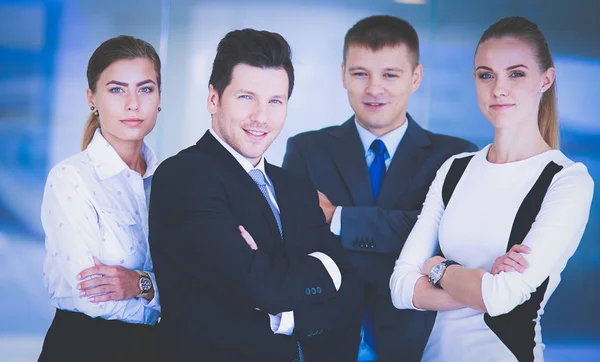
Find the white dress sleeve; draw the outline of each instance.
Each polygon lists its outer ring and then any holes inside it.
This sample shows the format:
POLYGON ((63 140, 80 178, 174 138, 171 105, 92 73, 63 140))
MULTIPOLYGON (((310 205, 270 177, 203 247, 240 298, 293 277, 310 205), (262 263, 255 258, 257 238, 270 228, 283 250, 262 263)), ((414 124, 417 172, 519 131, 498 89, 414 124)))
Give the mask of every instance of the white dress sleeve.
POLYGON ((554 272, 560 273, 564 268, 569 258, 573 255, 579 244, 588 220, 593 192, 594 184, 584 165, 579 162, 557 173, 546 194, 538 214, 529 232, 521 244, 531 247, 531 253, 522 255, 529 261, 529 266, 523 274, 516 272, 504 272, 494 275, 488 273, 484 274, 482 281, 482 297, 488 313, 492 316, 497 316, 509 312, 529 299, 531 294, 554 272))

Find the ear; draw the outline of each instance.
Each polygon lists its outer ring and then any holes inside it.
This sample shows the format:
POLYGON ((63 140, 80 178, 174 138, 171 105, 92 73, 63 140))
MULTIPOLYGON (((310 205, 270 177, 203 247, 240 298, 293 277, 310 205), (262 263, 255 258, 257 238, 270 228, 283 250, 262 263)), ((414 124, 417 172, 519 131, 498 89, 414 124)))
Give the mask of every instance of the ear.
POLYGON ((343 87, 346 89, 347 89, 346 79, 346 75, 345 70, 346 72, 344 60, 341 65, 341 71, 343 87))
POLYGON ((95 105, 94 95, 91 89, 89 87, 86 91, 86 95, 88 103, 89 103, 90 107, 95 105))
POLYGON ((220 102, 218 93, 212 84, 210 84, 209 87, 209 92, 207 102, 207 108, 210 114, 213 115, 218 111, 219 102, 220 102))
POLYGON ((412 75, 412 86, 411 93, 417 91, 421 83, 423 74, 423 68, 422 64, 418 64, 415 68, 412 75))
POLYGON ((542 78, 542 83, 541 88, 542 92, 544 92, 551 87, 555 80, 556 75, 556 71, 554 67, 550 67, 543 73, 542 78))

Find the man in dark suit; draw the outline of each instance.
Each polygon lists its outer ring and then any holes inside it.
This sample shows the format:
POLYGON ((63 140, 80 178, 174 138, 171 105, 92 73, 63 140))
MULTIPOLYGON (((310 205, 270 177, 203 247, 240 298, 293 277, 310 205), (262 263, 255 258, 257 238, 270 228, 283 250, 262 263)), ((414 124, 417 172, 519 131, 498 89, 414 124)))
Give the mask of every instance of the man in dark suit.
POLYGON ((418 37, 413 27, 405 21, 391 16, 373 16, 359 21, 346 34, 344 46, 344 60, 342 64, 343 83, 355 115, 341 125, 298 135, 289 139, 283 167, 310 180, 319 191, 320 203, 333 233, 338 235, 350 261, 358 269, 365 288, 365 318, 360 345, 360 360, 401 361, 419 361, 428 338, 435 316, 419 311, 394 309, 391 301, 389 282, 394 263, 421 210, 428 189, 442 163, 456 153, 477 150, 474 145, 462 139, 431 133, 421 128, 406 111, 409 97, 421 84, 422 66, 419 62, 419 48, 418 37))
POLYGON ((308 182, 265 161, 263 154, 281 130, 285 120, 288 100, 293 88, 294 78, 289 45, 279 34, 248 29, 229 32, 219 43, 209 84, 208 109, 212 116, 212 127, 197 143, 163 162, 154 175, 149 214, 149 238, 162 307, 161 332, 165 361, 356 361, 356 350, 351 349, 360 327, 363 307, 354 295, 363 291, 358 276, 346 259, 343 249, 330 232, 319 203, 317 190, 308 182))

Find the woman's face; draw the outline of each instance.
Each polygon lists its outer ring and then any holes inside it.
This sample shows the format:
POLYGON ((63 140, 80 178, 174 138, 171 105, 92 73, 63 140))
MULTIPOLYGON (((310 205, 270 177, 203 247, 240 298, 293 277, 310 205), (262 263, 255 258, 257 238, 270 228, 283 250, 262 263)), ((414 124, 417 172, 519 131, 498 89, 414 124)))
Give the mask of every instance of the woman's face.
POLYGON ((95 93, 87 89, 88 102, 98 110, 102 134, 111 144, 126 142, 140 142, 155 127, 160 101, 160 92, 156 73, 152 61, 147 58, 137 58, 118 60, 113 63, 102 72, 98 80, 95 93))
POLYGON ((475 56, 475 69, 474 73, 479 106, 482 112, 495 128, 505 128, 521 125, 525 122, 533 122, 537 124, 539 104, 544 91, 551 86, 555 76, 554 67, 544 71, 540 69, 532 47, 525 42, 514 37, 491 38, 480 44, 475 56))

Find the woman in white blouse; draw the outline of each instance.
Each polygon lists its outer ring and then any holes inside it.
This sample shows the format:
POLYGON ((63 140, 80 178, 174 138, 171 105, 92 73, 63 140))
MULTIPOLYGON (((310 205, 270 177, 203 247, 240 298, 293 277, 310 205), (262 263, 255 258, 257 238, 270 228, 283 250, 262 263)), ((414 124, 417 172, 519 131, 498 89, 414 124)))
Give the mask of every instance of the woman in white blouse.
POLYGON ((151 179, 158 162, 153 152, 142 140, 154 127, 160 107, 160 60, 154 48, 145 41, 128 36, 119 36, 106 41, 97 48, 89 60, 87 71, 88 84, 87 97, 92 112, 85 127, 82 151, 56 165, 49 173, 44 194, 41 217, 46 236, 46 257, 44 267, 44 281, 50 295, 50 304, 58 309, 47 333, 39 361, 150 361, 157 358, 156 324, 160 315, 159 295, 156 287, 148 241, 148 203, 151 179))
POLYGON ((504 18, 484 32, 476 49, 474 77, 480 109, 494 128, 494 142, 478 152, 454 156, 441 167, 428 193, 422 212, 397 261, 390 282, 393 303, 397 308, 439 311, 422 360, 439 362, 543 361, 543 347, 539 320, 546 302, 560 281, 560 274, 577 248, 588 220, 593 190, 593 182, 584 165, 570 160, 558 150, 558 131, 555 94, 555 68, 546 40, 536 25, 522 17, 504 18), (434 256, 439 248, 445 257, 434 256))

